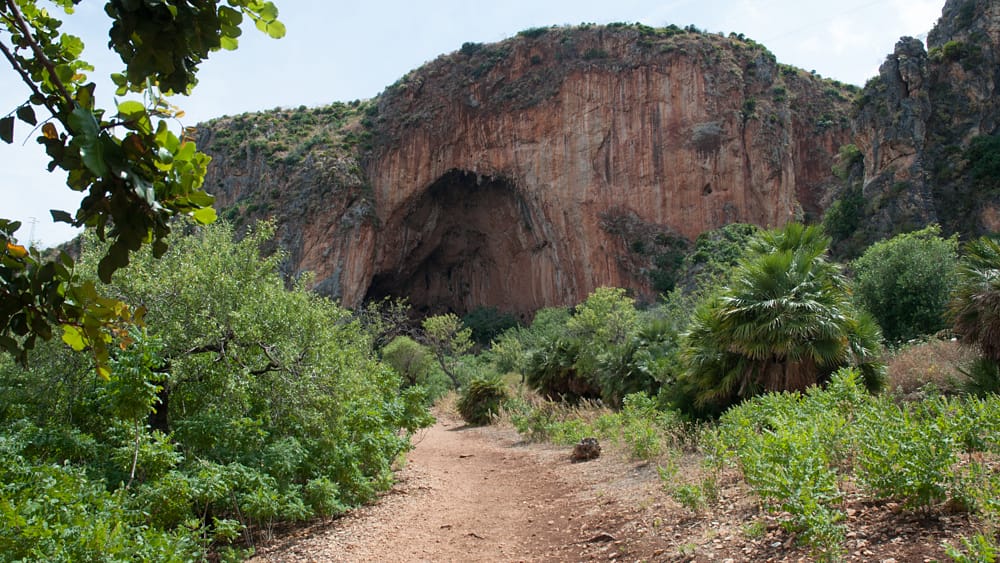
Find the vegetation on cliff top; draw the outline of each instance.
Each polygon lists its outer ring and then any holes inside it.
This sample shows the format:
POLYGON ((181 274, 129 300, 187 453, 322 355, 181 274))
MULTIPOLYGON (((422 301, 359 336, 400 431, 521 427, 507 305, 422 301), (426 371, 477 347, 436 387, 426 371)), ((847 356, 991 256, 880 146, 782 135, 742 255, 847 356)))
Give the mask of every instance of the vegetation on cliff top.
POLYGON ((346 103, 336 102, 328 105, 310 108, 303 106, 291 109, 277 108, 273 110, 218 118, 202 124, 205 139, 212 152, 239 159, 262 158, 271 165, 295 166, 309 156, 316 158, 331 154, 343 154, 357 157, 372 148, 371 117, 376 110, 374 101, 355 101, 346 103))
POLYGON ((819 127, 846 124, 847 106, 838 107, 853 98, 856 87, 820 78, 814 74, 781 64, 779 73, 774 55, 762 45, 740 34, 709 33, 690 26, 683 28, 673 25, 657 28, 641 24, 613 23, 603 26, 589 24, 526 29, 513 38, 494 44, 466 43, 458 50, 412 71, 387 88, 378 98, 379 113, 376 143, 391 143, 401 130, 422 124, 433 126, 453 102, 474 109, 482 108, 491 111, 515 111, 537 106, 556 95, 566 77, 577 70, 604 69, 615 71, 683 56, 701 62, 708 68, 731 68, 749 83, 755 81, 773 82, 787 94, 779 96, 781 103, 788 100, 787 92, 805 88, 818 100, 826 99, 826 116, 815 119, 819 127), (467 87, 478 83, 481 96, 470 94, 467 87))

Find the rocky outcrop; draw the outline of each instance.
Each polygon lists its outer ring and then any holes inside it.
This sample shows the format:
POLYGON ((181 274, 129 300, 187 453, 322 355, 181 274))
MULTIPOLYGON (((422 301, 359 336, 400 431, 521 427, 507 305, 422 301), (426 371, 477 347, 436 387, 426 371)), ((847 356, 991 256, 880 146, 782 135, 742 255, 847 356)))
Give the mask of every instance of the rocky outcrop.
POLYGON ((850 140, 848 88, 778 63, 766 49, 750 40, 671 28, 624 26, 537 29, 495 45, 470 44, 407 75, 366 108, 361 104, 326 135, 331 141, 300 152, 305 134, 287 134, 298 112, 286 111, 279 117, 243 116, 252 134, 219 151, 217 137, 236 117, 203 127, 203 142, 217 158, 209 185, 216 184, 220 205, 239 215, 276 215, 290 271, 314 270, 319 288, 351 305, 382 295, 406 295, 418 310, 464 312, 481 305, 526 314, 544 306, 575 304, 601 285, 629 287, 642 299, 655 296, 655 271, 680 242, 734 221, 774 227, 793 219, 818 216, 836 150, 850 140), (286 146, 266 148, 278 135, 296 140, 286 146))
POLYGON ((857 211, 862 214, 856 238, 864 244, 931 223, 941 223, 946 232, 972 236, 1000 229, 1000 201, 995 185, 995 175, 986 162, 999 147, 995 140, 1000 113, 1000 4, 990 0, 948 0, 936 25, 928 37, 928 52, 919 40, 904 37, 863 91, 855 124, 857 144, 863 153, 864 173, 862 183, 865 205, 857 211))

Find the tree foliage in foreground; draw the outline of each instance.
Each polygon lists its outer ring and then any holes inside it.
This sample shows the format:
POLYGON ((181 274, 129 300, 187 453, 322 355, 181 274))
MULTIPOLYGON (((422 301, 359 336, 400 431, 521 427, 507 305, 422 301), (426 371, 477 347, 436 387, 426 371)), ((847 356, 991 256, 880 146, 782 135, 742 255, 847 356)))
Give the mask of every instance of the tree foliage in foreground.
MULTIPOLYGON (((66 173, 67 187, 84 195, 75 214, 53 209, 53 220, 92 228, 101 240, 110 240, 97 266, 98 277, 105 283, 144 245, 150 245, 156 257, 166 253, 171 216, 189 215, 202 224, 214 221, 213 198, 201 188, 210 157, 197 151, 187 132, 171 132, 166 120, 183 116, 165 97, 173 93, 189 93, 196 83, 197 66, 214 51, 236 48, 244 19, 252 20, 257 28, 275 38, 285 35, 274 4, 264 0, 241 0, 186 2, 154 0, 109 1, 104 9, 110 20, 109 47, 119 55, 125 69, 110 76, 118 88, 114 95, 142 94, 142 101, 127 99, 110 108, 99 107, 95 84, 85 74, 95 69, 81 57, 85 46, 79 38, 59 31, 62 21, 37 0, 0 0, 0 53, 13 71, 5 84, 21 81, 30 93, 24 103, 0 118, 0 141, 14 143, 15 120, 39 129, 38 141, 51 159, 48 168, 66 173)), ((92 347, 99 372, 106 378, 110 339, 122 335, 136 319, 128 305, 102 297, 93 285, 76 276, 67 255, 51 261, 17 243, 15 233, 21 224, 0 218, 0 346, 23 363, 37 339, 50 340, 54 327, 61 327, 68 343, 76 348, 92 347)), ((80 0, 51 0, 52 8, 71 14, 80 0)))
POLYGON ((754 240, 733 274, 729 284, 704 299, 694 312, 684 346, 683 359, 685 369, 675 390, 677 407, 699 414, 717 414, 740 400, 765 391, 800 391, 823 381, 839 367, 857 365, 868 388, 877 389, 881 385, 883 369, 877 360, 881 337, 878 327, 870 316, 856 309, 851 301, 849 287, 838 266, 827 259, 829 240, 818 228, 792 223, 781 229, 764 232, 754 240))
MULTIPOLYGON (((110 290, 119 298, 147 307, 146 328, 113 343, 108 381, 95 376, 91 359, 50 342, 33 354, 30 370, 6 360, 0 367, 0 463, 4 486, 0 491, 0 551, 14 559, 87 560, 141 559, 146 560, 190 560, 241 536, 248 542, 278 522, 335 514, 370 498, 390 485, 392 460, 410 447, 408 432, 430 422, 419 386, 400 392, 400 378, 371 355, 370 337, 348 311, 299 287, 287 291, 278 268, 281 255, 259 258, 259 246, 273 231, 265 225, 237 244, 227 226, 186 227, 190 236, 171 235, 169 251, 159 260, 148 250, 136 254, 133 264, 119 272, 110 290)), ((94 244, 86 250, 79 267, 85 280, 95 275, 103 248, 94 244)))

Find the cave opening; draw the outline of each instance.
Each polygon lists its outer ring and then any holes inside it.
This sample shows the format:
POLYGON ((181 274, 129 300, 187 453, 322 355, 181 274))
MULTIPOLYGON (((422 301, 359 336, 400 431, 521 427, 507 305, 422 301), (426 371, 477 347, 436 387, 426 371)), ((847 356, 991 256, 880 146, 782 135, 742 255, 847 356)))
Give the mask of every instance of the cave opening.
POLYGON ((542 234, 533 213, 513 182, 503 176, 483 176, 464 170, 453 169, 442 176, 400 214, 400 218, 385 226, 393 244, 385 252, 391 257, 373 278, 366 295, 366 300, 377 300, 386 297, 407 298, 415 315, 427 315, 449 313, 463 315, 478 308, 494 307, 501 312, 515 314, 523 318, 539 307, 534 274, 549 245, 542 234))

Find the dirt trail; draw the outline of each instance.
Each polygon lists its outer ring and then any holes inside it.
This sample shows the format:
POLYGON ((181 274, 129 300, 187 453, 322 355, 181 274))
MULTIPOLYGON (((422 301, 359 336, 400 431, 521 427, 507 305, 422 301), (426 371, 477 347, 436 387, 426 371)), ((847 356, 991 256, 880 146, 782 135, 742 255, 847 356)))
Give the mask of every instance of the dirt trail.
MULTIPOLYGON (((734 472, 725 473, 719 477, 719 500, 708 509, 694 513, 676 503, 664 490, 654 464, 636 461, 614 452, 587 463, 570 463, 570 448, 523 444, 512 429, 501 427, 468 428, 454 414, 438 412, 439 423, 414 437, 415 446, 393 489, 374 504, 352 512, 345 517, 280 534, 274 543, 261 549, 251 563, 348 561, 361 562, 654 561, 713 563, 733 563, 745 561, 810 562, 816 558, 781 527, 778 516, 761 513, 759 502, 734 472)), ((850 493, 845 505, 847 529, 843 560, 854 562, 926 562, 946 559, 942 542, 975 532, 966 514, 942 513, 923 515, 902 509, 898 502, 875 502, 850 493)), ((696 457, 693 465, 681 465, 675 477, 681 483, 699 475, 696 457)))
POLYGON ((617 539, 629 523, 618 498, 601 498, 608 485, 607 477, 593 471, 600 462, 570 464, 568 449, 521 445, 515 434, 492 428, 471 428, 445 415, 439 415, 439 423, 414 437, 415 447, 399 477, 399 484, 377 503, 330 523, 303 530, 266 549, 252 561, 312 562, 318 561, 568 561, 595 558, 607 560, 628 552, 634 541, 617 539))

